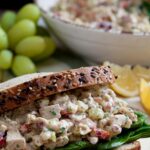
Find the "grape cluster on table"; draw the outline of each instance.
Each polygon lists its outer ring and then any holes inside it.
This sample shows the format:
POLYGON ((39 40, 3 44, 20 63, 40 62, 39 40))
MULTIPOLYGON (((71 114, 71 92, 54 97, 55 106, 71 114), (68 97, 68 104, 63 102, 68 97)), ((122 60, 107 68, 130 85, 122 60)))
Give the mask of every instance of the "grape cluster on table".
POLYGON ((56 47, 56 46, 53 40, 52 40, 44 29, 38 25, 38 20, 39 20, 41 16, 39 8, 34 4, 28 4, 21 8, 18 12, 18 13, 11 11, 7 11, 2 14, 0 21, 0 70, 10 70, 12 71, 14 75, 19 76, 24 74, 33 73, 37 71, 35 63, 37 61, 43 60, 49 57, 54 51, 56 47))

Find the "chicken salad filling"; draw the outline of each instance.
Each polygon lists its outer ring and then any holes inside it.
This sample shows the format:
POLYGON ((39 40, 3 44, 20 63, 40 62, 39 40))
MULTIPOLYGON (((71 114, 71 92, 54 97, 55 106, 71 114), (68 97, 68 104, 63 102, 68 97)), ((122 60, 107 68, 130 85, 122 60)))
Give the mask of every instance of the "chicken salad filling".
POLYGON ((142 10, 142 5, 143 1, 139 0, 61 0, 53 7, 51 8, 52 16, 58 18, 67 22, 86 27, 95 28, 104 31, 122 33, 133 33, 137 34, 141 33, 145 33, 145 34, 150 32, 150 25, 148 13, 143 8, 142 10))
POLYGON ((84 88, 80 89, 72 90, 68 92, 57 94, 53 96, 39 100, 29 106, 25 106, 15 110, 11 112, 6 113, 0 117, 0 149, 7 150, 22 150, 27 149, 31 150, 38 149, 41 147, 44 149, 54 149, 58 147, 62 147, 66 145, 71 142, 85 140, 92 144, 96 144, 102 140, 108 140, 117 135, 121 133, 123 128, 130 128, 133 123, 137 121, 137 116, 127 103, 116 96, 114 92, 110 88, 99 86, 84 88))

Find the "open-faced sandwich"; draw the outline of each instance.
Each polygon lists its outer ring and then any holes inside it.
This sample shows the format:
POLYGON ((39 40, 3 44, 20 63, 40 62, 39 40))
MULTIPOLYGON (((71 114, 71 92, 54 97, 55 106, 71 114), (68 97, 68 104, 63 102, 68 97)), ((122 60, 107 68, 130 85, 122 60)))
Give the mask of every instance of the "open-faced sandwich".
POLYGON ((40 73, 22 76, 0 84, 0 149, 5 150, 49 150, 53 149, 64 150, 78 150, 87 149, 104 150, 108 149, 131 150, 140 150, 140 143, 136 141, 138 138, 150 136, 150 126, 145 122, 146 118, 142 113, 135 111, 124 101, 119 98, 109 87, 109 85, 115 82, 115 77, 111 72, 110 67, 98 66, 88 67, 54 73, 40 73))

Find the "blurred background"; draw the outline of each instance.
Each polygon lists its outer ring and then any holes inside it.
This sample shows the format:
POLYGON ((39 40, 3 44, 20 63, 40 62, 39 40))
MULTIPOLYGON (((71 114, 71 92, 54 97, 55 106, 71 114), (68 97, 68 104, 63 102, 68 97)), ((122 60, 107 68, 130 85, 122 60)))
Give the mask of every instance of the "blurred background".
POLYGON ((22 6, 28 3, 33 2, 32 0, 2 0, 0 1, 1 5, 0 3, 0 9, 18 9, 22 6))

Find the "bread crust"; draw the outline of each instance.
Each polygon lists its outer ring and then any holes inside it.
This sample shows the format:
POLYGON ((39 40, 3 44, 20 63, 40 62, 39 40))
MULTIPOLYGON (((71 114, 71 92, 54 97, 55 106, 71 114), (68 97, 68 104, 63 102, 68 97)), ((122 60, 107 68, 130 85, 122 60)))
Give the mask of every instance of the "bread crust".
MULTIPOLYGON (((5 82, 1 84, 0 85, 0 114, 5 112, 16 108, 30 103, 38 99, 42 98, 58 93, 63 92, 77 88, 90 86, 98 84, 103 85, 111 84, 114 82, 115 78, 110 68, 111 67, 101 66, 93 66, 91 67, 84 67, 56 73, 46 73, 46 75, 41 75, 43 76, 37 75, 36 77, 24 82, 17 84, 9 86, 8 85, 9 81, 7 84, 8 87, 6 87, 6 83, 5 82), (5 87, 4 89, 1 87, 5 87)), ((16 84, 17 79, 17 77, 15 80, 16 84)), ((22 77, 22 81, 23 79, 25 77, 22 77)), ((19 80, 21 79, 19 76, 19 80)))

